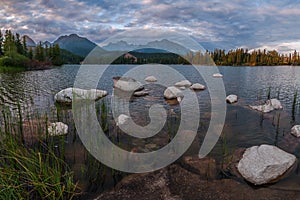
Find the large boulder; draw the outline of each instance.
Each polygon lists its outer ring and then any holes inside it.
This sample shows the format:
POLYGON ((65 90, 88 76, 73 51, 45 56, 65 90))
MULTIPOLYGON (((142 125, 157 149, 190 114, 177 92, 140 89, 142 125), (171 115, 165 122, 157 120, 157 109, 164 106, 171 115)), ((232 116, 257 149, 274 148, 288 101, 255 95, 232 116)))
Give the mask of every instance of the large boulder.
POLYGON ((48 132, 49 136, 57 136, 66 135, 68 132, 68 126, 65 124, 61 122, 54 122, 56 123, 51 123, 49 127, 48 125, 48 132))
POLYGON ((291 134, 295 136, 296 137, 300 137, 300 125, 297 125, 293 126, 291 130, 291 134))
POLYGON ((70 104, 72 103, 74 95, 77 98, 75 99, 86 100, 97 100, 107 95, 108 94, 107 91, 94 89, 87 90, 76 88, 69 88, 62 90, 55 95, 54 97, 55 101, 59 103, 70 104))
POLYGON ((172 87, 168 87, 164 92, 164 97, 167 99, 176 99, 180 102, 182 99, 184 95, 183 94, 181 90, 175 87, 171 86, 172 87))
POLYGON ((114 85, 114 87, 118 89, 126 92, 139 91, 144 89, 143 84, 138 81, 135 80, 135 79, 128 77, 113 77, 114 85))
POLYGON ((295 156, 284 151, 275 146, 269 145, 263 145, 259 146, 254 146, 250 148, 246 149, 241 160, 239 162, 237 167, 240 174, 248 181, 256 185, 266 184, 267 183, 274 182, 286 172, 295 164, 296 160, 295 156))
POLYGON ((174 86, 179 87, 189 87, 193 84, 189 81, 187 80, 183 80, 174 84, 176 85, 174 86))
POLYGON ((149 76, 145 78, 145 81, 150 82, 157 82, 157 78, 153 76, 149 76))
POLYGON ((251 108, 258 111, 265 113, 266 113, 270 112, 274 110, 281 109, 283 108, 280 101, 276 99, 270 99, 265 102, 265 104, 256 106, 250 106, 250 108, 251 108))
POLYGON ((124 114, 120 114, 117 119, 116 125, 119 126, 121 126, 127 124, 130 118, 130 117, 124 114))
POLYGON ((226 102, 230 104, 236 103, 238 100, 238 99, 237 95, 230 95, 226 97, 226 102))
POLYGON ((203 85, 198 83, 194 83, 196 84, 193 84, 190 88, 194 90, 204 90, 207 88, 203 85))

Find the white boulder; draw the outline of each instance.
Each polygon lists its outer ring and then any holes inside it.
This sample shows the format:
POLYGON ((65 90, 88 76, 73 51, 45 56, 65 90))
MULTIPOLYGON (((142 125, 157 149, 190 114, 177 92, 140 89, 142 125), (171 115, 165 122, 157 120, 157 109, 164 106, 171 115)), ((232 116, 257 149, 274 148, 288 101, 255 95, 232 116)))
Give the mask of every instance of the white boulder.
POLYGON ((190 88, 194 90, 204 90, 207 88, 203 85, 198 83, 194 83, 196 84, 193 84, 190 88))
POLYGON ((145 78, 145 81, 150 82, 157 82, 157 78, 153 76, 149 76, 145 78))
POLYGON ((130 118, 130 117, 124 114, 120 114, 117 119, 116 125, 119 126, 126 124, 130 118))
POLYGON ((241 160, 238 162, 237 168, 240 174, 248 181, 256 185, 264 184, 276 181, 276 179, 283 175, 287 170, 291 168, 296 161, 296 157, 295 156, 284 151, 275 146, 269 145, 263 145, 259 146, 254 146, 250 148, 246 149, 241 160))
POLYGON ((107 91, 94 89, 87 90, 76 88, 67 88, 63 90, 62 90, 55 95, 54 98, 56 102, 60 103, 64 103, 71 104, 74 96, 78 99, 85 100, 97 100, 107 95, 108 94, 107 91))
POLYGON ((179 87, 189 87, 193 84, 189 81, 187 80, 183 80, 174 84, 176 85, 174 86, 179 87))
POLYGON ((251 108, 258 111, 266 113, 270 112, 274 110, 281 109, 283 108, 280 101, 276 99, 270 99, 272 100, 268 100, 264 103, 266 104, 255 106, 250 106, 250 108, 251 108))
POLYGON ((226 102, 230 104, 232 104, 238 101, 238 99, 237 95, 230 95, 226 97, 226 102))
POLYGON ((135 79, 128 77, 113 77, 114 85, 114 87, 120 90, 127 92, 135 91, 139 91, 144 89, 143 84, 138 81, 135 80, 135 79))
POLYGON ((223 76, 223 75, 219 73, 217 73, 213 74, 213 77, 216 78, 222 78, 223 76))
POLYGON ((66 135, 68 132, 68 126, 65 124, 61 122, 54 122, 56 123, 51 123, 49 127, 48 125, 48 132, 49 136, 55 136, 66 135))
POLYGON ((164 97, 167 99, 177 99, 179 103, 180 102, 181 102, 182 99, 184 95, 183 95, 182 91, 177 88, 173 86, 169 87, 164 91, 164 97))
POLYGON ((291 130, 291 134, 295 136, 296 137, 300 137, 300 125, 297 125, 293 126, 291 130))

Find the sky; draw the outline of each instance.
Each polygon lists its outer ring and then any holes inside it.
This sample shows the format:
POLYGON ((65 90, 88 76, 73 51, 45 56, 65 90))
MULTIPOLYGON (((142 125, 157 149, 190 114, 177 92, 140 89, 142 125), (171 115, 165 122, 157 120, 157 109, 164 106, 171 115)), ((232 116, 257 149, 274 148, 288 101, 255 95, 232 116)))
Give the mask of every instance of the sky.
POLYGON ((52 42, 61 35, 66 35, 74 33, 87 38, 98 44, 113 35, 124 31, 136 28, 143 28, 147 29, 156 28, 164 28, 190 36, 200 43, 205 48, 211 50, 214 48, 230 49, 243 47, 248 49, 259 48, 275 49, 282 52, 286 52, 300 49, 300 0, 232 0, 228 1, 216 0, 179 0, 175 1, 167 0, 162 1, 154 0, 129 0, 125 1, 107 0, 31 0, 25 1, 15 0, 0 0, 0 30, 10 29, 21 34, 27 34, 36 41, 43 41, 47 40, 52 42))

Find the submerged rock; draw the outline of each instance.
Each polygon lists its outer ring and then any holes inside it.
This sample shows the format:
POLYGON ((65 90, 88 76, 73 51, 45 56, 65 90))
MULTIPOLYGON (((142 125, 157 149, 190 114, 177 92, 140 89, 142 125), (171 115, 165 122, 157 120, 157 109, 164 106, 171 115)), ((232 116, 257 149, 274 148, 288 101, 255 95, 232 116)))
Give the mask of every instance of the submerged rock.
POLYGON ((51 123, 49 127, 48 128, 48 132, 49 136, 55 136, 66 135, 68 132, 68 126, 65 124, 61 122, 54 122, 56 123, 51 123))
POLYGON ((273 182, 281 176, 286 172, 295 164, 296 160, 295 156, 284 151, 275 146, 269 145, 262 145, 260 146, 254 146, 250 148, 246 149, 241 160, 239 162, 237 167, 240 174, 248 181, 256 185, 259 185, 268 183, 273 182))
POLYGON ((226 102, 230 104, 236 103, 238 100, 238 99, 237 95, 230 95, 226 97, 226 102))
POLYGON ((268 100, 264 103, 266 104, 255 106, 250 106, 250 108, 258 111, 266 113, 270 112, 274 110, 281 109, 283 108, 280 101, 276 99, 270 99, 272 100, 268 100))
POLYGON ((182 91, 177 88, 173 86, 169 87, 164 91, 164 97, 167 99, 177 99, 179 103, 180 102, 181 102, 182 99, 184 95, 183 95, 182 91))
POLYGON ((54 98, 56 102, 60 103, 71 104, 74 96, 78 99, 85 100, 97 100, 101 98, 106 96, 108 94, 107 91, 94 89, 87 90, 76 88, 69 88, 62 90, 55 95, 54 98))
POLYGON ((144 89, 143 84, 138 81, 135 80, 135 79, 128 77, 113 77, 114 85, 114 87, 120 90, 128 92, 135 91, 139 91, 144 89))
POLYGON ((207 88, 203 85, 198 83, 194 83, 196 84, 193 84, 190 88, 194 90, 204 90, 207 88))
POLYGON ((292 127, 291 132, 291 134, 295 136, 296 137, 300 137, 300 125, 294 125, 296 126, 292 127))
POLYGON ((176 85, 174 86, 179 87, 189 87, 193 84, 189 81, 187 80, 183 80, 174 84, 176 85))
POLYGON ((145 78, 145 81, 150 82, 157 82, 157 78, 153 76, 149 76, 145 78))
POLYGON ((222 78, 223 76, 223 75, 219 73, 217 73, 213 74, 213 77, 216 78, 222 78))

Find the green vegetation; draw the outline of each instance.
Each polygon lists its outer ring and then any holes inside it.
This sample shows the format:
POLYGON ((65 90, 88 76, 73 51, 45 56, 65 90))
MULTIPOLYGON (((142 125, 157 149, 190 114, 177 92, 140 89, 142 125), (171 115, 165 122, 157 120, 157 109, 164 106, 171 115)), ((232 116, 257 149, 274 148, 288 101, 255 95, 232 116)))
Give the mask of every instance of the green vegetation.
MULTIPOLYGON (((24 126, 32 130, 36 130, 32 123, 29 127, 23 125, 23 120, 19 105, 19 110, 17 119, 9 112, 4 110, 1 117, 4 119, 4 126, 0 128, 0 181, 0 199, 73 199, 76 195, 78 191, 78 186, 74 183, 73 174, 60 156, 55 153, 53 142, 51 142, 51 138, 49 138, 43 142, 39 139, 38 145, 29 145, 25 140, 25 136, 28 137, 25 133, 24 126)), ((38 138, 42 138, 42 130, 40 129, 36 131, 39 132, 38 138)), ((38 120, 42 123, 47 123, 47 118, 38 120)), ((42 127, 40 123, 38 127, 42 127)))
POLYGON ((84 59, 79 56, 77 56, 65 50, 60 49, 59 44, 47 46, 47 44, 43 45, 40 41, 35 47, 28 47, 26 43, 26 37, 23 35, 22 39, 18 33, 14 34, 9 30, 6 30, 4 36, 0 30, 0 67, 19 67, 31 69, 40 69, 47 68, 54 65, 59 66, 65 63, 71 64, 72 63, 80 63, 80 61, 84 59))

